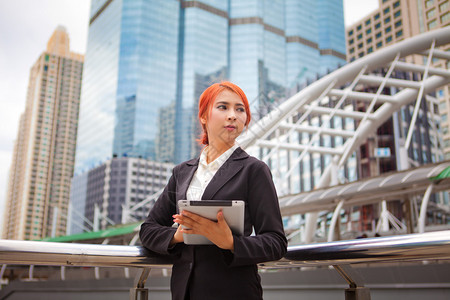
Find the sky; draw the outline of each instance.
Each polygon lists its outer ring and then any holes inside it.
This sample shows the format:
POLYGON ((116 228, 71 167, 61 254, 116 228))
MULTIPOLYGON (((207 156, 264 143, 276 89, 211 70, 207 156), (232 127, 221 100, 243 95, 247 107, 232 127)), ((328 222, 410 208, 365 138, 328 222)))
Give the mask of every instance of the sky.
MULTIPOLYGON (((8 176, 12 157, 12 153, 17 133, 19 119, 25 108, 26 94, 30 69, 40 55, 46 48, 47 42, 56 27, 60 25, 64 26, 69 34, 71 51, 83 54, 85 53, 88 30, 90 0, 0 0, 0 133, 0 233, 2 229, 8 176)), ((378 0, 344 0, 344 17, 346 26, 351 25, 373 11, 378 8, 378 0)))

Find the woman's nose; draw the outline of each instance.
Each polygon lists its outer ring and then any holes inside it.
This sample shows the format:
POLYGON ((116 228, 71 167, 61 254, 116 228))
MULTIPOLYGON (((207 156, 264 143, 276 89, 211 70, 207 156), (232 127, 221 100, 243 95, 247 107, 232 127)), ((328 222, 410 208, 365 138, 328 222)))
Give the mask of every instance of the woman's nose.
POLYGON ((230 113, 228 117, 228 120, 236 120, 236 115, 234 113, 230 113))

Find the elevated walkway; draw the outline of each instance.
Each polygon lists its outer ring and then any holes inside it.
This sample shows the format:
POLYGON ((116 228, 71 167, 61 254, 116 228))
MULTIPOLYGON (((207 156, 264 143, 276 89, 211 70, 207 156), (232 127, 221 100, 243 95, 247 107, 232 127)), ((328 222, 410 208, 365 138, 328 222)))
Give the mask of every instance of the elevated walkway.
POLYGON ((414 195, 423 195, 431 184, 433 187, 433 192, 445 191, 450 189, 450 161, 436 163, 422 166, 402 171, 392 172, 375 177, 367 178, 353 182, 319 189, 294 195, 287 195, 280 198, 280 207, 283 215, 288 215, 322 210, 331 211, 336 207, 336 202, 343 201, 343 207, 370 204, 385 201, 401 199, 406 196, 414 195))

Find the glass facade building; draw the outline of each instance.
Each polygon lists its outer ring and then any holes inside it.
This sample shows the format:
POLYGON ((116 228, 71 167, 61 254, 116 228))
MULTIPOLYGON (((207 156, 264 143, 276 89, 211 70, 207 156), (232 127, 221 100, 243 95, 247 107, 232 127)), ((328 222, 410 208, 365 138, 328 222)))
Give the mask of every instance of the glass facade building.
POLYGON ((86 55, 88 63, 85 65, 82 90, 76 160, 76 173, 81 173, 89 170, 116 156, 121 157, 128 156, 156 159, 155 146, 159 130, 157 121, 159 111, 174 102, 176 94, 178 54, 178 29, 179 1, 140 1, 104 0, 102 1, 92 1, 87 49, 86 55))
POLYGON ((197 119, 197 101, 203 90, 212 83, 228 79, 242 87, 251 103, 252 112, 256 120, 289 94, 289 90, 296 89, 345 63, 345 33, 341 0, 213 0, 191 1, 165 0, 93 0, 91 7, 89 34, 84 73, 76 163, 76 172, 81 173, 97 166, 110 158, 129 156, 177 163, 198 155, 199 147, 195 141, 200 131, 197 119))

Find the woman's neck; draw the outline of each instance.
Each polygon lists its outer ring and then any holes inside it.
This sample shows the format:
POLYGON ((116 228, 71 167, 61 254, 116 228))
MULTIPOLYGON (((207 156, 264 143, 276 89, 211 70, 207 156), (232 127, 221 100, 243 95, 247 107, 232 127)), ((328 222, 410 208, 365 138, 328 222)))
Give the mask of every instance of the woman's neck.
POLYGON ((208 145, 208 149, 206 157, 206 160, 208 164, 216 159, 225 152, 229 149, 234 146, 234 143, 230 145, 231 144, 223 143, 218 144, 216 143, 209 143, 208 145))

